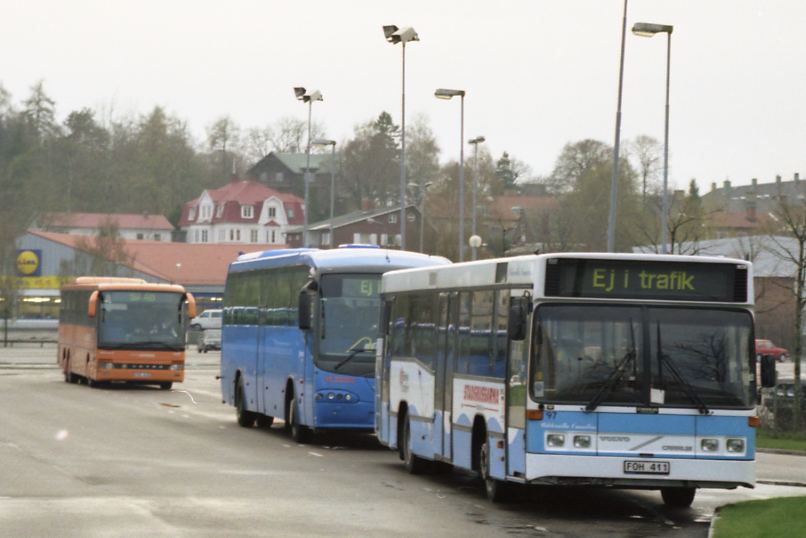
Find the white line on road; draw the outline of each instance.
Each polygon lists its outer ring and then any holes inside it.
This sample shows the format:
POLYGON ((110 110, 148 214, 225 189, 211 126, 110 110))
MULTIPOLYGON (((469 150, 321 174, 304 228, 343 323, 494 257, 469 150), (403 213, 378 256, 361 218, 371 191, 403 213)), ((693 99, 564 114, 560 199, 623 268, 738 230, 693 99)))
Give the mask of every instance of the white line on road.
POLYGON ((189 391, 183 390, 175 390, 175 392, 185 393, 191 400, 194 404, 198 405, 198 404, 193 397, 189 391))
POLYGON ((312 451, 308 451, 308 454, 317 457, 323 457, 323 455, 312 451))

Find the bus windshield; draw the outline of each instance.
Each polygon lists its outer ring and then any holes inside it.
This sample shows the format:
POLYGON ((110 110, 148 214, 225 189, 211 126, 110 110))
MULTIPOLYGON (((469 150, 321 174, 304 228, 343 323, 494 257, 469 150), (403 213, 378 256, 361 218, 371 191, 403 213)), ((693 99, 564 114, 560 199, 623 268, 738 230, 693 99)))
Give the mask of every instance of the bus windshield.
POLYGON ((99 318, 98 347, 109 349, 144 349, 180 351, 185 349, 184 312, 184 296, 177 293, 143 291, 106 291, 101 293, 99 318))
POLYGON ((317 366, 322 369, 348 375, 370 376, 374 375, 375 346, 379 333, 380 300, 379 296, 380 274, 332 274, 321 277, 321 317, 319 350, 316 360, 317 366))
POLYGON ((541 305, 536 312, 532 351, 532 397, 540 402, 583 403, 590 411, 599 405, 644 405, 696 407, 707 411, 709 407, 750 407, 753 401, 751 388, 752 320, 748 311, 738 310, 673 307, 647 307, 581 304, 549 305, 541 305))

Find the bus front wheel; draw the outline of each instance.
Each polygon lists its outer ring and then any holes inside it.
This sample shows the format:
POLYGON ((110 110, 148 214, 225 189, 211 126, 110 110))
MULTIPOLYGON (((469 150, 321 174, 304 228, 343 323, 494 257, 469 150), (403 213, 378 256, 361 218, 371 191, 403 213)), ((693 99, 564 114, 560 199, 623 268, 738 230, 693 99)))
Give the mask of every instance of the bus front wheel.
POLYGON ((242 383, 240 378, 236 384, 235 393, 235 402, 237 423, 242 427, 248 428, 253 426, 255 421, 255 417, 253 413, 245 409, 245 404, 242 383))
POLYGON ((160 389, 163 390, 170 390, 172 387, 172 382, 161 382, 159 385, 160 389))
POLYGON ((689 508, 693 502, 696 493, 696 489, 692 487, 671 487, 669 488, 661 488, 661 494, 664 504, 667 506, 675 508, 689 508))
POLYGON ((490 460, 491 456, 489 446, 489 440, 485 440, 479 449, 478 459, 480 475, 484 483, 486 496, 491 502, 500 502, 505 500, 508 486, 506 482, 493 478, 490 474, 490 460))
POLYGON ((306 444, 310 442, 312 434, 310 429, 300 423, 296 408, 296 403, 293 399, 289 402, 288 417, 288 421, 290 425, 291 436, 294 441, 300 444, 306 444))

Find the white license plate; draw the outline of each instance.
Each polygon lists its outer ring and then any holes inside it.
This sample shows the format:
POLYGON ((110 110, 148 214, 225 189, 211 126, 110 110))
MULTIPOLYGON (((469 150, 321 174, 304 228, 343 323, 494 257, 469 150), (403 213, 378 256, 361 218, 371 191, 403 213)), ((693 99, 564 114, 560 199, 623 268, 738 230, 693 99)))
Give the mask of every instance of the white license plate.
POLYGON ((666 461, 644 461, 626 460, 624 463, 624 473, 629 474, 655 474, 668 475, 670 472, 670 462, 666 461))
POLYGON ((135 377, 139 377, 144 378, 149 377, 152 375, 148 372, 136 372, 132 374, 135 377))

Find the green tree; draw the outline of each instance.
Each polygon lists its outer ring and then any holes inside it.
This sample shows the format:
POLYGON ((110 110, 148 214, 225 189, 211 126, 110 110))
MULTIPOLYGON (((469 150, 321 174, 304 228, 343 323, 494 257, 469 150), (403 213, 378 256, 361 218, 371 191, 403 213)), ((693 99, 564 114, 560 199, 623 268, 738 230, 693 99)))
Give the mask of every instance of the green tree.
POLYGON ((393 123, 391 116, 386 112, 382 112, 376 119, 356 127, 354 137, 343 145, 343 166, 345 184, 356 206, 363 199, 368 199, 379 205, 396 202, 399 198, 399 152, 398 147, 399 127, 393 123))

